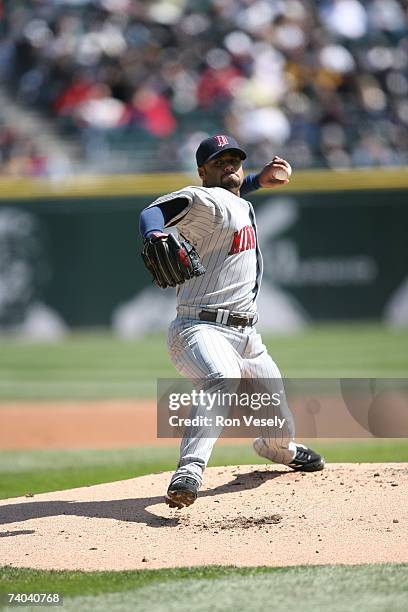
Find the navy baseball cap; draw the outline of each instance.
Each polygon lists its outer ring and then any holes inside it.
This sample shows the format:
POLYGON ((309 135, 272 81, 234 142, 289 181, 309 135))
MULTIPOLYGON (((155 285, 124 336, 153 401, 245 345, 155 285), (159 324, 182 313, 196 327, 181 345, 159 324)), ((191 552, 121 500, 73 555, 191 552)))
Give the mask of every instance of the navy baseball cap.
POLYGON ((197 166, 201 166, 221 153, 227 150, 236 150, 240 155, 242 160, 246 159, 247 155, 240 147, 234 138, 226 135, 216 135, 203 140, 200 144, 196 152, 196 156, 197 166))

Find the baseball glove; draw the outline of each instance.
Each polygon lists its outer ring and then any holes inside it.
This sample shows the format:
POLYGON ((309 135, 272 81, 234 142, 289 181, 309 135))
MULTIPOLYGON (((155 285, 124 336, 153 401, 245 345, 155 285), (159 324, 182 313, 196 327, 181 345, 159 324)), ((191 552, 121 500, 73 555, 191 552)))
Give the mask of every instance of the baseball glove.
POLYGON ((161 288, 172 287, 181 284, 195 276, 199 276, 205 273, 205 269, 201 262, 196 250, 187 240, 180 241, 172 234, 166 234, 158 232, 144 239, 144 247, 142 252, 142 256, 145 265, 153 277, 154 282, 161 288))

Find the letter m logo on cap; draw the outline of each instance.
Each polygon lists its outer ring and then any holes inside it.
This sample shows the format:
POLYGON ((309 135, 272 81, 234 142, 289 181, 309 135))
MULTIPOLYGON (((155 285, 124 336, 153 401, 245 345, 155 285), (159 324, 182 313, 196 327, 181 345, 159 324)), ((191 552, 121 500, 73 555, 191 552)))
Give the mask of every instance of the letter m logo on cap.
POLYGON ((229 144, 228 138, 224 135, 217 135, 213 138, 215 138, 217 142, 219 147, 222 147, 228 144, 229 144))

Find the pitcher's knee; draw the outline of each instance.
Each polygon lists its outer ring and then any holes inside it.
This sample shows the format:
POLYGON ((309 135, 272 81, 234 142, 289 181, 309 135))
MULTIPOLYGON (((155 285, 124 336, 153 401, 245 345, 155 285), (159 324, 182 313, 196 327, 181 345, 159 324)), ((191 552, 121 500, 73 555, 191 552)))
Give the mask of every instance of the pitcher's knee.
POLYGON ((202 381, 202 385, 205 390, 214 392, 218 391, 225 392, 233 392, 237 390, 240 384, 241 377, 239 373, 235 372, 235 376, 232 376, 230 372, 222 371, 218 371, 210 374, 202 381))

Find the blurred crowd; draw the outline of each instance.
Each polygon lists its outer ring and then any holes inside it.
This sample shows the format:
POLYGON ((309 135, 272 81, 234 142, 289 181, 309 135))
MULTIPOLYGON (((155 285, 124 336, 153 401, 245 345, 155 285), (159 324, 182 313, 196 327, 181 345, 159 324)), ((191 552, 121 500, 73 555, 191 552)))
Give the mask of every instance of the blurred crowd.
POLYGON ((62 134, 76 135, 82 144, 86 163, 107 169, 120 170, 123 164, 130 163, 126 170, 168 170, 193 168, 196 143, 209 133, 232 133, 249 152, 248 166, 257 167, 276 153, 288 159, 296 168, 321 167, 338 168, 401 165, 408 163, 408 1, 400 0, 200 0, 3 0, 0 46, 0 79, 20 105, 39 109, 57 123, 62 134))
POLYGON ((45 176, 48 172, 48 156, 39 151, 32 138, 28 137, 20 132, 16 127, 0 120, 0 176, 16 177, 23 176, 45 176))

